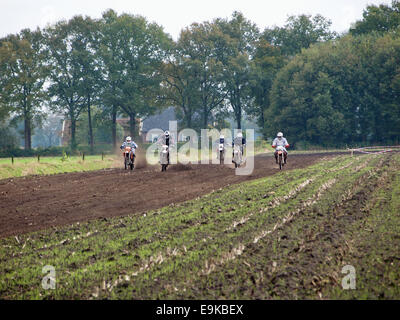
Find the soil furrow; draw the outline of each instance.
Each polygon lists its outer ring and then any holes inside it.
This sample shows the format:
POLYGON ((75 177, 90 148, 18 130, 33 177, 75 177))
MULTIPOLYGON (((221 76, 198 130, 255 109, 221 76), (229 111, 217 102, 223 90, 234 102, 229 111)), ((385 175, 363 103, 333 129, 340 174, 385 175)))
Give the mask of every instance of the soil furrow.
MULTIPOLYGON (((127 172, 121 169, 65 174, 50 176, 37 176, 11 179, 0 181, 0 237, 20 234, 81 221, 139 213, 163 207, 172 203, 178 203, 193 199, 217 189, 233 184, 275 174, 279 172, 273 158, 260 156, 255 158, 255 168, 253 174, 246 176, 236 176, 234 170, 230 167, 214 165, 179 165, 173 166, 164 174, 153 169, 139 169, 133 172, 127 172)), ((287 169, 303 168, 322 158, 322 155, 294 155, 289 157, 287 169)), ((336 154, 329 154, 330 158, 336 154)))

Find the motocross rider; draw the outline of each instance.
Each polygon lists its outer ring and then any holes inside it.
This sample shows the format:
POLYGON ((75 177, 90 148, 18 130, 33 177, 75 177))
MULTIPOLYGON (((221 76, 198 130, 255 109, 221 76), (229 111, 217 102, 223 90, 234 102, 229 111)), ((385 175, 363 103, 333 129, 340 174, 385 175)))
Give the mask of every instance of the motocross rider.
MULTIPOLYGON (((127 136, 126 139, 121 146, 120 149, 123 150, 127 147, 131 147, 131 152, 130 150, 129 158, 131 158, 131 155, 132 153, 134 157, 135 155, 135 149, 138 148, 138 145, 134 142, 130 136, 127 136)), ((125 152, 124 155, 125 157, 125 152)))
POLYGON ((217 153, 219 158, 219 150, 218 148, 221 143, 224 147, 225 148, 229 146, 229 145, 226 141, 225 136, 222 134, 221 134, 218 140, 216 140, 214 144, 217 148, 217 153))
POLYGON ((241 154, 242 159, 244 156, 244 147, 246 144, 246 140, 241 132, 239 132, 236 137, 236 138, 233 139, 232 144, 232 163, 234 163, 234 154, 235 146, 237 146, 240 148, 241 154))
POLYGON ((226 142, 225 136, 222 134, 221 134, 219 139, 215 141, 215 145, 223 144, 225 146, 223 147, 227 147, 229 146, 228 142, 226 142))
MULTIPOLYGON (((166 145, 168 146, 168 150, 171 148, 169 147, 174 145, 174 141, 172 136, 171 136, 169 131, 167 129, 165 132, 160 135, 157 139, 157 145, 160 147, 162 147, 162 145, 166 145)), ((169 151, 168 153, 168 165, 169 163, 169 151)))
POLYGON ((233 139, 232 145, 233 149, 235 145, 240 146, 240 149, 243 156, 244 154, 244 146, 246 146, 246 140, 241 132, 239 132, 236 137, 236 138, 233 139))
POLYGON ((137 147, 138 149, 138 145, 134 142, 130 136, 127 136, 126 139, 125 143, 124 141, 120 148, 122 150, 126 148, 124 147, 131 147, 132 152, 134 153, 134 151, 137 147))
MULTIPOLYGON (((286 149, 287 148, 290 146, 287 141, 286 138, 283 137, 283 133, 281 132, 280 131, 277 135, 277 138, 275 138, 272 144, 272 147, 275 149, 279 146, 283 147, 284 155, 284 161, 285 165, 287 163, 287 159, 288 153, 286 149)), ((274 153, 276 161, 277 164, 278 162, 278 154, 276 150, 274 153)))

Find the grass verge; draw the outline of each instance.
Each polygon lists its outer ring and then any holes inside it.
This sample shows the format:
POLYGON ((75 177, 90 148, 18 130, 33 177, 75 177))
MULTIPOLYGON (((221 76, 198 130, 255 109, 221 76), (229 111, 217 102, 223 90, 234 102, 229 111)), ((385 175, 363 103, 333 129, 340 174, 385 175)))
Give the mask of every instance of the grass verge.
POLYGON ((14 158, 14 163, 12 163, 10 158, 4 159, 0 159, 0 179, 5 179, 15 177, 21 177, 31 175, 48 175, 62 173, 98 170, 107 168, 120 167, 122 161, 118 161, 117 156, 106 155, 103 160, 101 155, 99 156, 85 156, 84 161, 81 156, 71 156, 67 158, 59 157, 41 157, 39 162, 37 158, 14 158))

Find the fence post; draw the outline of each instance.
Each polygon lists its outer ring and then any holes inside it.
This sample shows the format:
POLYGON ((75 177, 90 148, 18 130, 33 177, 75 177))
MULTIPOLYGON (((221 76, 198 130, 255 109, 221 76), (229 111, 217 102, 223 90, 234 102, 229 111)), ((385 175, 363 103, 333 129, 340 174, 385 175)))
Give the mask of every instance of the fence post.
POLYGON ((14 164, 14 157, 12 155, 11 160, 12 164, 14 164))
POLYGON ((83 152, 82 157, 83 162, 85 159, 85 154, 83 152))
POLYGON ((102 152, 102 162, 104 159, 104 152, 102 152))
POLYGON ((40 162, 40 155, 38 153, 37 158, 38 162, 40 162))

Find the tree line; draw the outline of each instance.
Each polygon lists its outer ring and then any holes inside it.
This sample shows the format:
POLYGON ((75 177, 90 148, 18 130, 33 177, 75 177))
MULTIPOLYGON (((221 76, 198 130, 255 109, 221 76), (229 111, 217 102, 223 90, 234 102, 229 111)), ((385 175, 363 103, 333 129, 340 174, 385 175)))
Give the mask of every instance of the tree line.
POLYGON ((265 129, 269 136, 284 126, 286 133, 292 140, 309 142, 318 145, 332 146, 339 145, 366 145, 378 143, 399 144, 400 138, 400 2, 394 0, 392 5, 368 6, 363 15, 363 20, 357 22, 348 34, 332 41, 327 41, 303 51, 288 62, 276 75, 270 94, 270 103, 265 115, 270 120, 265 129))
POLYGON ((25 148, 30 150, 32 137, 35 127, 40 127, 49 110, 66 116, 71 122, 71 147, 76 148, 76 124, 84 118, 88 145, 94 146, 93 111, 110 120, 109 132, 115 147, 117 143, 117 115, 129 116, 130 134, 135 137, 138 129, 136 119, 146 117, 167 106, 174 106, 181 126, 197 129, 223 125, 228 116, 233 116, 237 128, 241 128, 244 114, 256 120, 266 138, 274 136, 277 131, 284 131, 291 140, 303 140, 322 145, 335 145, 342 143, 399 141, 399 78, 399 26, 400 8, 399 1, 393 1, 392 5, 368 6, 363 16, 346 34, 340 35, 330 31, 331 22, 320 15, 312 16, 307 15, 291 16, 283 27, 266 28, 262 33, 258 27, 239 12, 234 12, 229 19, 219 18, 201 23, 194 23, 181 31, 179 38, 175 42, 158 24, 148 22, 144 17, 128 14, 119 15, 113 10, 105 11, 100 19, 78 16, 43 29, 27 30, 0 39, 0 122, 12 118, 11 124, 23 121, 25 148))

